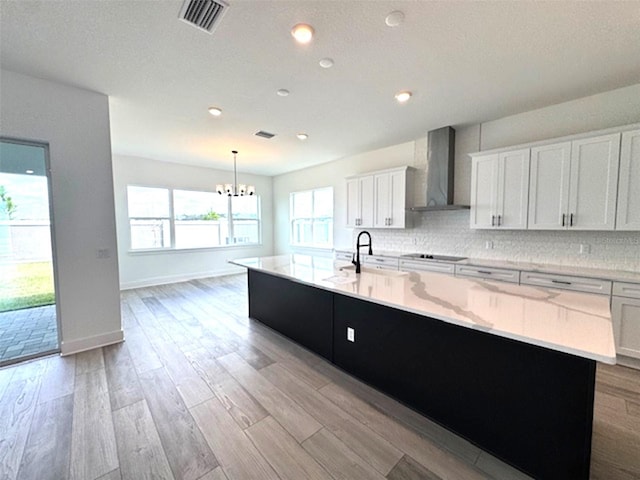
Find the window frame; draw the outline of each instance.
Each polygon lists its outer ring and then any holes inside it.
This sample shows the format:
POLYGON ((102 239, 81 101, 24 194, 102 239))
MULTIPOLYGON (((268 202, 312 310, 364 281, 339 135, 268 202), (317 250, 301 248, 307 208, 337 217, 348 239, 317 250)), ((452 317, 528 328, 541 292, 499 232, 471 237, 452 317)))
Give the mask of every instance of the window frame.
POLYGON ((334 242, 333 234, 334 220, 334 187, 330 185, 328 186, 312 188, 312 189, 290 192, 289 197, 289 245, 296 248, 321 249, 329 250, 333 248, 334 242), (332 202, 330 216, 317 216, 315 213, 315 192, 322 190, 330 190, 332 202), (311 216, 305 217, 294 217, 294 201, 295 195, 304 194, 311 193, 311 216), (315 236, 314 226, 316 221, 322 219, 330 219, 330 229, 332 234, 329 239, 328 243, 319 244, 314 242, 315 236), (311 237, 312 241, 308 243, 295 242, 294 226, 295 221, 309 221, 311 225, 311 237))
MULTIPOLYGON (((128 254, 147 254, 173 252, 204 251, 211 250, 245 248, 255 248, 263 245, 262 240, 262 222, 261 199, 260 195, 251 195, 256 199, 257 207, 257 218, 252 220, 256 221, 258 228, 258 241, 254 243, 231 243, 223 245, 219 245, 200 247, 176 247, 175 215, 174 204, 175 203, 174 192, 179 191, 205 193, 211 193, 216 195, 220 195, 217 191, 191 188, 185 188, 169 187, 161 185, 153 185, 145 184, 131 183, 126 185, 126 201, 127 217, 129 232, 129 237, 128 254), (163 220, 169 219, 170 231, 170 245, 165 247, 157 247, 133 248, 132 244, 131 225, 131 220, 142 219, 156 219, 156 217, 131 217, 129 214, 129 187, 150 188, 163 189, 168 191, 169 207, 169 218, 162 217, 163 220)), ((234 239, 232 211, 232 197, 225 194, 221 196, 227 197, 227 217, 229 238, 234 239)))

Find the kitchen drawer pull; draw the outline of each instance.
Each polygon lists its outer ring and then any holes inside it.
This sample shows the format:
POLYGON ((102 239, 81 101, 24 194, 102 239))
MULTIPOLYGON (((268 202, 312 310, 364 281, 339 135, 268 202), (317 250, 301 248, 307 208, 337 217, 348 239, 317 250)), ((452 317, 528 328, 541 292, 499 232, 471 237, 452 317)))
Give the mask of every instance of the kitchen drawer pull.
POLYGON ((568 281, 564 281, 553 279, 551 281, 556 284, 570 285, 573 283, 568 281))
POLYGON ((481 274, 485 274, 490 275, 494 272, 489 271, 481 270, 476 271, 481 274))
POLYGON ((495 226, 495 215, 492 215, 491 218, 491 226, 495 226))
POLYGON ((378 262, 384 262, 384 259, 377 258, 373 259, 378 262))
POLYGON ((562 225, 564 228, 566 221, 566 214, 563 213, 562 216, 562 225))
POLYGON ((499 215, 498 216, 498 226, 501 226, 502 221, 501 218, 503 216, 499 215))
POLYGON ((570 226, 573 226, 573 221, 574 215, 572 212, 570 215, 570 226))

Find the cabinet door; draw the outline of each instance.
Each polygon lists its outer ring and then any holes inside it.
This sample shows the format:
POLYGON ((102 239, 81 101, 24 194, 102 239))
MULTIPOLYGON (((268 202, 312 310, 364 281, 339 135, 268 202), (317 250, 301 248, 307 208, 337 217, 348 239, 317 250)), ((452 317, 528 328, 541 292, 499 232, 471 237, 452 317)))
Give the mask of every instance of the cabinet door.
POLYGON ((347 201, 346 199, 347 210, 346 227, 357 227, 359 223, 360 213, 360 196, 359 179, 355 178, 347 180, 347 201))
POLYGON ((371 228, 374 224, 374 198, 375 194, 374 183, 374 176, 359 177, 360 203, 361 206, 360 211, 360 219, 361 219, 359 227, 366 228, 371 228))
POLYGON ((615 223, 615 215, 619 162, 620 140, 620 134, 615 134, 580 140, 572 142, 569 206, 569 212, 570 217, 569 228, 580 230, 613 230, 615 223))
POLYGON ((407 197, 406 189, 407 175, 405 171, 401 171, 397 172, 393 172, 389 174, 390 192, 390 204, 389 227, 394 228, 405 228, 407 197))
POLYGON ((498 167, 497 216, 496 225, 501 228, 518 229, 527 229, 529 178, 530 149, 519 150, 499 154, 498 167))
POLYGON ((612 316, 616 346, 616 350, 618 354, 636 358, 640 358, 640 299, 633 299, 613 296, 612 299, 612 316))
POLYGON ((472 170, 471 201, 470 226, 472 228, 480 229, 493 228, 495 225, 497 192, 497 180, 498 154, 473 157, 472 170))
POLYGON ((388 228, 388 220, 391 215, 391 199, 391 179, 390 174, 386 173, 374 175, 374 225, 375 228, 388 228))
POLYGON ((622 135, 620 159, 619 188, 617 206, 617 211, 616 230, 640 230, 640 129, 635 131, 625 132, 622 135))
POLYGON ((529 202, 528 229, 543 230, 553 230, 566 228, 567 221, 570 178, 570 165, 571 143, 568 142, 531 148, 529 195, 529 202))

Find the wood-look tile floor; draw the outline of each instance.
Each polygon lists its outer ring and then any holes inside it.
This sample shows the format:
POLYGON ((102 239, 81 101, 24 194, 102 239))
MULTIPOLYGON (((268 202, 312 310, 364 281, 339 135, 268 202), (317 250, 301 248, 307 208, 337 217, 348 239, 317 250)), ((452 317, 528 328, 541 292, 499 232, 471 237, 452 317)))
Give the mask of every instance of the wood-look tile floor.
MULTIPOLYGON (((54 356, 0 370, 0 479, 172 479, 367 479, 518 479, 527 477, 400 404, 339 371, 330 364, 247 317, 246 275, 236 275, 123 292, 122 311, 126 342, 68 357, 54 356)), ((593 446, 592 475, 593 479, 640 479, 640 372, 622 367, 601 366, 598 371, 593 446)))

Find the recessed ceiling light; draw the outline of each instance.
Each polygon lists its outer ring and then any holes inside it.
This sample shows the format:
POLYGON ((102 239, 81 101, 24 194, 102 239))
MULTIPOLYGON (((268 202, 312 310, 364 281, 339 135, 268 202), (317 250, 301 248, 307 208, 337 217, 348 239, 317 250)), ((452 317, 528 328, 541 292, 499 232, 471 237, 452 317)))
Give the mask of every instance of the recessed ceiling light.
POLYGON ((308 134, 304 133, 299 133, 296 135, 299 140, 303 141, 308 139, 308 134))
POLYGON ((387 15, 385 19, 385 21, 386 25, 390 27, 394 27, 398 26, 403 23, 405 17, 403 12, 401 11, 394 11, 387 15))
POLYGON ((291 32, 292 36, 296 39, 297 42, 304 44, 308 43, 311 41, 314 34, 314 29, 310 25, 304 24, 297 24, 292 28, 291 32))
POLYGON ((34 170, 29 169, 24 172, 27 174, 33 174, 34 172, 34 170))
POLYGON ((289 90, 285 89, 280 89, 276 91, 277 95, 284 97, 288 96, 290 94, 289 90))
POLYGON ((323 68, 328 69, 326 68, 331 68, 334 64, 334 63, 333 59, 329 58, 323 58, 319 61, 319 65, 323 68))
POLYGON ((209 107, 208 110, 211 115, 216 116, 216 117, 221 115, 222 114, 222 110, 220 108, 216 107, 209 107))
POLYGON ((411 98, 412 94, 410 91, 400 91, 402 92, 398 92, 395 96, 395 99, 400 103, 404 103, 408 101, 411 98))

